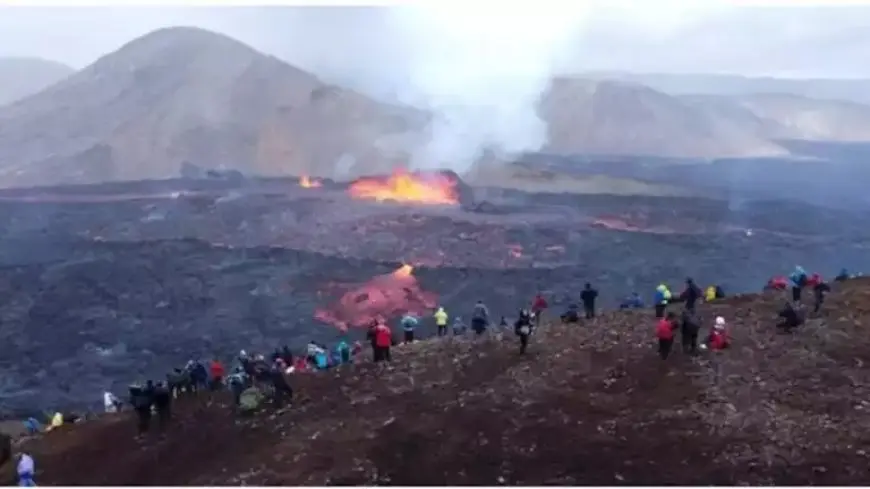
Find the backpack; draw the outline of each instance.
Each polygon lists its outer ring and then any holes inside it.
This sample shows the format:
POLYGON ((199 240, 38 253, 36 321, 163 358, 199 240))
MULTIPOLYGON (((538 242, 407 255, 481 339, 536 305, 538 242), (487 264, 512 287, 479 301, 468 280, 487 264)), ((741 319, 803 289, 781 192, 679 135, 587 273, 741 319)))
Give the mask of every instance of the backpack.
POLYGON ((241 393, 239 401, 239 408, 243 411, 252 411, 258 409, 263 399, 263 395, 261 391, 255 387, 251 387, 241 393))

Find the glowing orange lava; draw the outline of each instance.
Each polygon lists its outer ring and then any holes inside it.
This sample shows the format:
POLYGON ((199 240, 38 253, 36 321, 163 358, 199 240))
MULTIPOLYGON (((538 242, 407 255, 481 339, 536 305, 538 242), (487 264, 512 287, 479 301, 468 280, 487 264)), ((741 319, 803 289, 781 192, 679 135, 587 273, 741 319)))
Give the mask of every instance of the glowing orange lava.
POLYGON ((358 179, 349 186, 348 191, 355 198, 367 199, 379 201, 392 201, 413 203, 430 204, 455 205, 459 202, 455 181, 447 176, 439 174, 422 175, 409 173, 405 171, 398 171, 387 177, 367 177, 358 179))
POLYGON ((301 176, 299 179, 299 183, 300 187, 307 188, 317 188, 322 186, 322 182, 316 179, 311 179, 307 176, 301 176))
POLYGON ((377 276, 362 284, 348 284, 338 301, 324 308, 318 308, 315 312, 314 318, 345 331, 350 327, 366 327, 374 320, 380 318, 390 319, 406 313, 421 315, 430 313, 437 303, 437 295, 421 289, 416 279, 412 274, 414 268, 410 265, 404 265, 394 271, 383 275, 377 276))

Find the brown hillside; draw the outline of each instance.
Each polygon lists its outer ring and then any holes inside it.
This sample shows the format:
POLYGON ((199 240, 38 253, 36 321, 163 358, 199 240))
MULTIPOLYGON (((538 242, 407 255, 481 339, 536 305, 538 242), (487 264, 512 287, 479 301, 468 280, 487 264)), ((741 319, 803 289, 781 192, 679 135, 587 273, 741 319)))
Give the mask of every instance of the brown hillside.
POLYGON ((512 335, 500 340, 422 342, 402 350, 386 370, 371 364, 297 379, 298 405, 282 414, 262 414, 251 420, 235 420, 221 398, 181 403, 174 432, 139 443, 133 440, 134 422, 124 415, 88 422, 23 444, 36 458, 39 484, 46 485, 362 484, 436 485, 493 484, 820 484, 843 485, 864 483, 870 475, 867 462, 870 445, 864 434, 870 424, 867 386, 870 379, 870 339, 864 330, 870 322, 870 281, 858 280, 835 287, 825 313, 792 336, 774 333, 774 315, 783 297, 776 293, 735 298, 700 307, 706 325, 718 314, 731 321, 732 349, 694 359, 679 353, 663 364, 653 352, 652 311, 607 313, 590 324, 575 326, 549 324, 534 338, 528 357, 518 356, 512 335))
POLYGON ((425 115, 413 109, 379 103, 354 92, 324 84, 314 76, 220 34, 194 28, 179 27, 157 30, 129 43, 48 90, 0 110, 0 186, 15 186, 176 177, 185 161, 206 168, 229 168, 269 175, 308 174, 332 176, 334 164, 344 155, 354 156, 349 169, 380 169, 385 138, 391 142, 405 132, 425 125, 425 115))

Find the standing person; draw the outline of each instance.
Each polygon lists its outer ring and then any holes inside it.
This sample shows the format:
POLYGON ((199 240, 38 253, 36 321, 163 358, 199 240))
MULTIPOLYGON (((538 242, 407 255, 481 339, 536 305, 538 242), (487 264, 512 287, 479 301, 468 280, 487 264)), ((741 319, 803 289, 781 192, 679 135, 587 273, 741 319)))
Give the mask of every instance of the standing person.
POLYGON ((223 383, 223 379, 226 373, 225 369, 221 362, 217 359, 213 359, 210 364, 209 368, 211 376, 211 390, 215 391, 222 387, 223 383))
POLYGON ((672 296, 671 292, 665 284, 662 283, 657 286, 654 297, 655 313, 656 318, 664 318, 667 306, 672 296))
POLYGON ((593 288, 591 284, 587 282, 585 285, 583 290, 580 295, 581 300, 583 304, 586 319, 591 319, 595 317, 595 302, 598 296, 598 291, 593 288))
POLYGON ((104 391, 104 408, 106 413, 117 413, 120 409, 121 403, 114 394, 108 391, 104 391))
POLYGON ((514 326, 515 334, 519 337, 520 343, 520 354, 524 355, 527 349, 529 338, 532 332, 531 315, 529 311, 521 310, 519 313, 518 318, 515 322, 514 326))
POLYGON ((404 333, 404 343, 409 344, 414 342, 415 336, 415 330, 418 324, 418 321, 416 317, 409 313, 406 313, 402 318, 400 322, 404 333))
MULTIPOLYGON (((685 282, 685 290, 681 293, 680 298, 685 304, 685 309, 692 313, 695 313, 696 304, 703 294, 700 288, 694 283, 692 278, 687 278, 685 282)), ((714 290, 714 299, 715 297, 715 288, 714 290)))
POLYGON ((820 310, 825 299, 825 295, 831 290, 830 286, 824 281, 823 281, 821 277, 816 274, 816 280, 814 280, 815 284, 813 287, 814 304, 814 308, 813 313, 818 314, 820 310))
POLYGON ((694 355, 697 354, 698 344, 698 339, 700 328, 700 323, 694 313, 687 308, 682 312, 681 325, 681 344, 683 353, 694 355))
POLYGON ((806 284, 808 279, 806 271, 800 266, 796 266, 789 278, 790 278, 792 285, 792 300, 795 302, 800 302, 803 288, 806 284))
POLYGON ((472 314, 471 326, 476 335, 480 336, 486 331, 489 320, 489 313, 488 309, 481 300, 478 300, 474 307, 472 314))
POLYGON ((170 389, 163 382, 159 382, 154 389, 153 402, 158 418, 159 427, 161 431, 165 430, 169 424, 171 416, 171 405, 172 395, 170 389))
POLYGON ((33 458, 28 453, 20 453, 18 456, 19 458, 17 466, 18 486, 23 487, 33 487, 37 485, 34 480, 35 466, 33 458))
POLYGON ((136 412, 138 421, 137 426, 139 436, 145 434, 149 430, 151 418, 151 408, 153 401, 152 396, 153 388, 149 390, 148 386, 144 387, 140 385, 130 386, 130 403, 136 412))
POLYGON ((380 323, 377 319, 373 319, 369 326, 366 334, 366 338, 370 344, 374 362, 379 362, 379 351, 377 346, 376 339, 377 328, 380 323))
POLYGON ((227 383, 233 397, 233 402, 235 407, 238 408, 241 398, 241 394, 245 389, 247 384, 246 375, 242 367, 239 366, 235 368, 233 373, 227 377, 227 383))
POLYGON ((388 326, 383 323, 380 323, 376 326, 374 335, 375 339, 375 362, 386 361, 391 361, 391 354, 390 350, 392 345, 392 332, 388 326))
POLYGON ((548 303, 541 293, 539 291, 533 299, 532 304, 531 311, 534 317, 536 327, 539 326, 542 318, 543 314, 548 307, 548 303))
POLYGON ((437 336, 441 337, 447 334, 448 315, 443 307, 439 307, 432 317, 434 317, 437 329, 437 336))
POLYGON ((285 396, 292 401, 293 393, 292 389, 289 384, 285 375, 283 367, 281 368, 282 363, 276 362, 270 370, 270 375, 274 390, 274 394, 273 400, 275 407, 279 409, 283 407, 285 396))
POLYGON ((657 322, 656 333, 658 340, 658 352, 662 360, 666 360, 671 352, 674 340, 675 318, 674 313, 669 313, 667 317, 662 318, 657 322))

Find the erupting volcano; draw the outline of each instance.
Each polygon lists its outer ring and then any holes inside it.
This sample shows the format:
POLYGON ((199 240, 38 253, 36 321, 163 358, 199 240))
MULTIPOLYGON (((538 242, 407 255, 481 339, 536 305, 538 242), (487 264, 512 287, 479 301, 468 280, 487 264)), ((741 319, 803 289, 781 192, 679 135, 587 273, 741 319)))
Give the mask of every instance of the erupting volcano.
POLYGON ((375 200, 380 202, 387 201, 427 204, 455 205, 460 202, 455 180, 446 175, 435 173, 428 174, 412 173, 403 170, 395 172, 388 177, 363 177, 350 184, 348 191, 355 198, 375 200))
POLYGON ((413 274, 413 266, 404 265, 393 272, 378 276, 361 285, 353 286, 334 304, 327 309, 317 309, 314 318, 335 326, 342 330, 352 327, 365 327, 378 318, 388 318, 397 316, 407 312, 418 315, 422 315, 436 306, 437 295, 422 290, 413 274))
POLYGON ((302 175, 299 180, 299 186, 305 188, 318 188, 322 186, 322 182, 316 179, 310 179, 308 176, 302 175))

